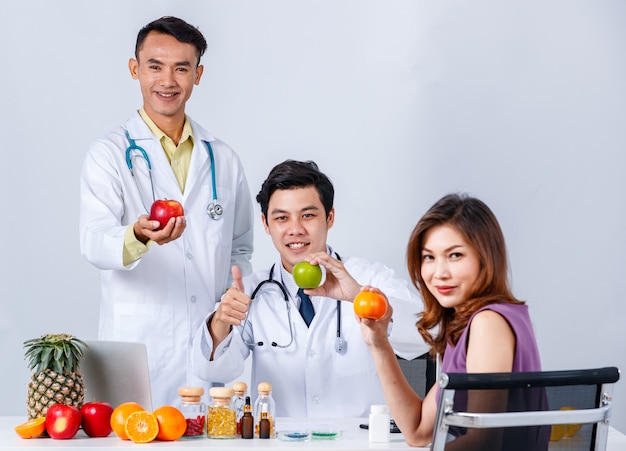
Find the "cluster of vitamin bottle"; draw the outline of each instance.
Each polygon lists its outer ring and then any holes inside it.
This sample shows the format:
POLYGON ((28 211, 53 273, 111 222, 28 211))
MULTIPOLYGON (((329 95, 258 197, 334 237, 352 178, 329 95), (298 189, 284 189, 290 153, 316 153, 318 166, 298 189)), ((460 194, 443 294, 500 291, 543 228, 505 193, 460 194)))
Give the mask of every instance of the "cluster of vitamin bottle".
POLYGON ((184 415, 187 421, 187 430, 182 438, 186 439, 206 437, 220 439, 230 439, 238 436, 244 439, 251 439, 256 436, 260 438, 269 438, 275 435, 274 421, 275 415, 275 405, 271 393, 271 384, 265 382, 258 384, 258 391, 259 395, 254 405, 254 411, 249 396, 246 396, 247 386, 244 382, 237 382, 231 387, 212 387, 209 391, 212 400, 208 408, 201 400, 204 390, 198 387, 181 387, 178 392, 181 397, 181 402, 178 407, 184 415))

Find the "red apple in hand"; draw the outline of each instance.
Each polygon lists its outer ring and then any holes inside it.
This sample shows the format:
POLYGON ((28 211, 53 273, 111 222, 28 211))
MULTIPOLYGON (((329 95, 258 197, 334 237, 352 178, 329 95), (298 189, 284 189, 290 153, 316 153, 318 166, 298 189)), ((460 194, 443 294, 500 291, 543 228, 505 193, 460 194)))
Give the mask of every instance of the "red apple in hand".
POLYGON ((48 408, 45 422, 46 430, 51 438, 56 439, 70 439, 75 436, 81 424, 81 414, 78 408, 62 404, 54 404, 48 408))
POLYGON ((80 411, 82 418, 82 428, 87 435, 91 437, 107 437, 112 431, 110 421, 113 411, 112 407, 109 403, 93 401, 85 404, 81 407, 80 411))
POLYGON ((158 221, 160 224, 156 230, 161 230, 168 222, 173 217, 184 216, 184 211, 182 206, 177 200, 159 199, 152 204, 149 219, 158 221))

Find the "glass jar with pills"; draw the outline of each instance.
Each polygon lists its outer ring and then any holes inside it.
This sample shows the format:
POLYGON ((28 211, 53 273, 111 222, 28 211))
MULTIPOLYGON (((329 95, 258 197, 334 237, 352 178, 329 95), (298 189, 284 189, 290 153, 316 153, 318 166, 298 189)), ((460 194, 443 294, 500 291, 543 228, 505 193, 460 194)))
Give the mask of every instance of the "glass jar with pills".
POLYGON ((232 403, 232 398, 234 394, 233 388, 229 387, 212 387, 209 392, 212 400, 208 408, 207 431, 208 438, 223 439, 236 438, 237 426, 236 413, 232 403))

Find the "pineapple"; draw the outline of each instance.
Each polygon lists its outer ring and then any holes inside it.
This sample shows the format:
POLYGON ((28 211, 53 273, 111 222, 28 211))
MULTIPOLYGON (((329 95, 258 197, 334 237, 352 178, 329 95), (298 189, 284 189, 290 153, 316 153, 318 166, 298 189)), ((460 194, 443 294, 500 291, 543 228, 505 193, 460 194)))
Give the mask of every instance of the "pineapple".
POLYGON ((29 361, 29 367, 33 372, 28 387, 28 397, 27 402, 28 418, 32 419, 45 416, 49 407, 54 404, 65 404, 80 408, 84 400, 84 387, 82 375, 79 371, 79 363, 83 353, 83 346, 87 346, 83 341, 69 334, 45 334, 39 338, 25 341, 23 345, 26 349, 25 356, 29 361))

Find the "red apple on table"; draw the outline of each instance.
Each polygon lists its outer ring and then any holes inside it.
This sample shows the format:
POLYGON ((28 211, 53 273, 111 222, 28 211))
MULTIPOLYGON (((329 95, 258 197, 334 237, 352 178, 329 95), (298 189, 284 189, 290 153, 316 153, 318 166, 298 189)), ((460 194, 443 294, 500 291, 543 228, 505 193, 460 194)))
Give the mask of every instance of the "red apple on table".
POLYGON ((171 218, 175 217, 184 216, 184 210, 181 204, 177 200, 163 199, 158 199, 152 204, 149 219, 158 221, 160 224, 156 230, 161 230, 168 222, 171 218))
POLYGON ((45 422, 46 430, 50 437, 54 439, 70 439, 75 436, 81 425, 81 414, 78 408, 62 404, 54 404, 48 408, 45 422))
POLYGON ((81 407, 80 411, 82 418, 82 428, 87 435, 91 437, 107 437, 112 431, 110 421, 113 411, 112 406, 106 402, 93 401, 86 403, 81 407))

